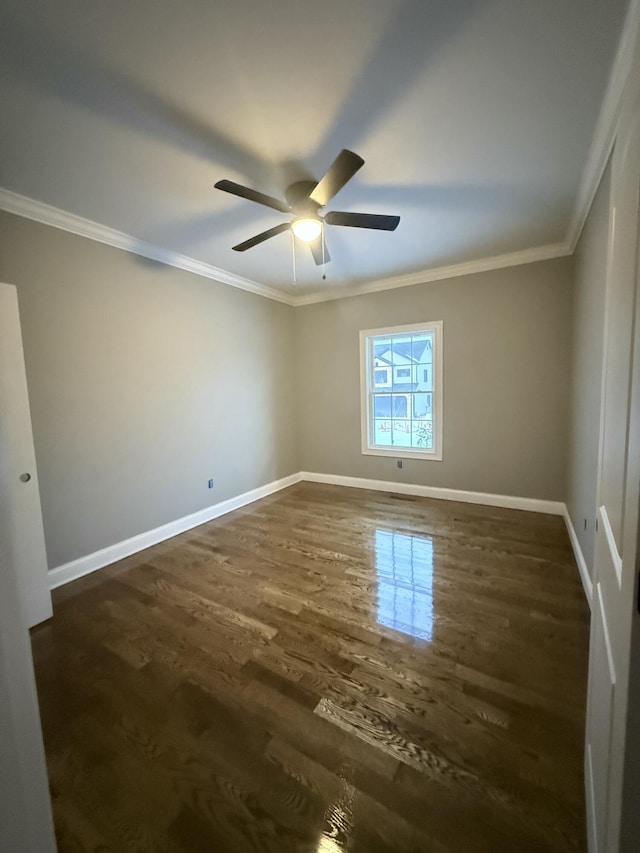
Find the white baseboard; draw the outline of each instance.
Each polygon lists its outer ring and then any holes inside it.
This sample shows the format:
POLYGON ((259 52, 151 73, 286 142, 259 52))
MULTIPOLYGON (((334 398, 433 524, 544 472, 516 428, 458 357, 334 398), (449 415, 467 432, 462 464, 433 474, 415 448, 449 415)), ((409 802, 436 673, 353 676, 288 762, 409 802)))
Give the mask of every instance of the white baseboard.
POLYGON ((391 481, 375 480, 337 475, 302 472, 301 479, 305 481, 396 493, 445 500, 487 505, 562 516, 565 512, 565 505, 561 502, 452 489, 391 481))
POLYGON ((214 519, 302 481, 320 483, 394 493, 514 509, 564 516, 585 591, 590 605, 592 592, 591 582, 573 526, 564 503, 560 502, 460 490, 406 483, 308 472, 298 472, 161 526, 57 567, 49 571, 49 588, 53 589, 214 519))
POLYGON ((587 600, 590 608, 592 607, 593 589, 593 583, 574 527, 567 507, 565 504, 563 514, 574 555, 577 564, 587 600))
POLYGON ((55 568, 49 571, 49 588, 53 589, 170 538, 297 483, 301 480, 301 475, 297 473, 239 495, 115 544, 55 568))

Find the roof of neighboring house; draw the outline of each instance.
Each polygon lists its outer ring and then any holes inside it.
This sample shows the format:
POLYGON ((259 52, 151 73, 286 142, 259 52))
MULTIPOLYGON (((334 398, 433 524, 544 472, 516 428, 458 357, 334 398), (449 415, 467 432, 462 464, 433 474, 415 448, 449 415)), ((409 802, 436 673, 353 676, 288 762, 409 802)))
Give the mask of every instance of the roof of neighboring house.
POLYGON ((387 341, 378 343, 374 343, 374 357, 392 365, 392 355, 396 354, 401 356, 409 362, 418 363, 420 362, 426 348, 431 346, 431 341, 427 339, 418 339, 411 341, 394 341, 391 348, 387 341))

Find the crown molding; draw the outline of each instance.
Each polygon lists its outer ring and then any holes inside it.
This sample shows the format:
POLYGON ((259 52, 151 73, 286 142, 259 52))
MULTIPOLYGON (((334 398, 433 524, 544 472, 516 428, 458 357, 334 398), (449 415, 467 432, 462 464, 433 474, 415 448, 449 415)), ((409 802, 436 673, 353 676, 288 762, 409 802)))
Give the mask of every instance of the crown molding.
POLYGON ((635 53, 640 41, 640 0, 631 0, 583 173, 574 210, 565 241, 457 264, 426 269, 408 274, 304 295, 289 294, 189 257, 139 240, 132 236, 0 187, 0 209, 119 249, 295 307, 354 296, 410 286, 567 256, 575 251, 615 141, 624 93, 633 67, 635 53))
POLYGON ((561 257, 572 253, 570 247, 563 242, 448 266, 431 268, 408 274, 364 283, 350 287, 342 287, 302 296, 291 295, 192 258, 139 240, 133 236, 0 187, 0 210, 65 231, 207 278, 292 306, 299 306, 404 287, 561 257))
POLYGON ((599 114, 587 160, 583 173, 573 214, 568 230, 567 241, 573 254, 577 245, 613 148, 617 132, 623 97, 632 70, 635 52, 640 40, 640 0, 631 0, 599 114))
POLYGON ((246 291, 289 305, 293 305, 293 299, 287 294, 249 279, 231 273, 190 257, 147 243, 127 234, 6 189, 0 187, 0 210, 62 230, 131 253, 246 291))
POLYGON ((568 256, 573 252, 567 242, 546 245, 447 266, 435 267, 404 275, 369 282, 345 288, 336 288, 295 298, 293 303, 296 307, 344 298, 439 281, 452 278, 511 267, 568 256))

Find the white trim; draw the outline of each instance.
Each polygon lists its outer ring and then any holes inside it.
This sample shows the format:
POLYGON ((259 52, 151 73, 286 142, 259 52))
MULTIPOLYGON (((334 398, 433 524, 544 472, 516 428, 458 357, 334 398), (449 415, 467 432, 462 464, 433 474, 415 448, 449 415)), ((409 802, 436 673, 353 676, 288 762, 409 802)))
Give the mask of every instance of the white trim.
POLYGON ((596 495, 598 499, 601 493, 603 462, 606 406, 607 374, 607 355, 609 348, 609 323, 612 283, 613 253, 612 248, 614 244, 616 224, 616 209, 614 195, 614 175, 612 169, 612 173, 608 203, 609 211, 609 228, 607 237, 604 306, 604 316, 601 326, 603 330, 602 355, 600 367, 600 384, 598 438, 598 458, 596 476, 596 495))
POLYGON ((597 581, 596 585, 598 601, 607 657, 610 681, 613 688, 616 686, 616 672, 614 663, 614 659, 611 642, 609 634, 608 623, 602 593, 601 583, 597 581))
POLYGON ((415 484, 320 473, 301 472, 301 480, 311 482, 320 483, 431 498, 515 509, 561 516, 564 516, 564 503, 546 500, 469 491, 415 484))
POLYGON ((634 51, 640 35, 640 0, 631 0, 595 129, 586 164, 583 173, 573 214, 566 241, 571 253, 575 251, 615 141, 623 96, 632 68, 634 51))
POLYGON ((298 472, 194 513, 55 568, 49 571, 49 588, 54 589, 145 549, 302 481, 334 485, 438 499, 521 510, 568 517, 565 504, 561 502, 421 485, 329 474, 306 472, 298 472))
POLYGON ((132 236, 33 199, 28 198, 0 187, 0 210, 68 232, 131 253, 240 289, 289 305, 293 305, 293 300, 288 294, 189 257, 139 240, 132 236))
POLYGON ((619 591, 620 590, 622 581, 622 559, 619 553, 618 549, 605 506, 601 505, 598 512, 605 536, 611 560, 615 571, 619 591))
POLYGON ((170 538, 297 483, 301 480, 301 475, 297 473, 239 495, 115 544, 55 568, 49 571, 49 588, 53 589, 170 538))
POLYGON ((564 257, 572 254, 572 249, 566 241, 532 248, 496 256, 445 266, 430 268, 412 273, 351 286, 330 289, 295 298, 292 304, 296 307, 387 290, 441 281, 452 278, 564 257))
POLYGON ((590 608, 592 608, 593 594, 593 583, 573 524, 568 509, 565 505, 563 514, 574 556, 580 575, 586 597, 590 608))
POLYGON ((339 287, 307 295, 296 296, 229 272, 190 257, 141 241, 130 235, 41 202, 0 187, 0 210, 105 244, 207 278, 295 307, 353 296, 443 280, 450 278, 526 264, 571 255, 572 247, 567 243, 551 244, 452 265, 431 268, 404 275, 363 283, 349 287, 339 287))
POLYGON ((587 741, 585 753, 585 781, 587 829, 587 845, 588 853, 598 853, 595 799, 595 793, 593 771, 591 745, 587 741))

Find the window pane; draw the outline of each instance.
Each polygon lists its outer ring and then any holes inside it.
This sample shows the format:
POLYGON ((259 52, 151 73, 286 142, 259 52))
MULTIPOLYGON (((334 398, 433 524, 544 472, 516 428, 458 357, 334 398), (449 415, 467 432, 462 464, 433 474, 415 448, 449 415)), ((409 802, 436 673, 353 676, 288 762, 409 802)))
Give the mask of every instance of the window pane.
POLYGON ((375 418, 374 421, 374 433, 373 440, 375 445, 384 446, 391 446, 392 438, 391 421, 388 419, 375 418))
POLYGON ((387 367, 380 367, 376 366, 374 369, 374 389, 389 387, 390 383, 391 369, 387 367))
POLYGON ((416 383, 418 391, 433 391, 433 364, 421 364, 416 367, 417 377, 417 381, 416 383))
POLYGON ((392 361, 394 365, 406 365, 412 363, 411 350, 411 336, 405 335, 403 336, 394 336, 392 339, 392 361))
POLYGON ((412 414, 414 418, 420 419, 432 416, 432 393, 417 393, 413 395, 413 410, 412 414))
POLYGON ((399 418, 405 418, 410 416, 410 407, 409 403, 410 395, 400 394, 392 394, 392 412, 394 417, 399 418))
POLYGON ((433 359, 433 355, 432 351, 433 345, 433 337, 431 333, 417 334, 412 336, 412 360, 416 363, 431 363, 433 359))
POLYGON ((429 419, 412 420, 412 446, 418 449, 428 450, 433 448, 433 421, 429 419))
POLYGON ((393 365, 393 391, 412 392, 415 388, 416 377, 415 368, 411 363, 404 365, 393 365))
POLYGON ((383 395, 375 394, 373 402, 373 410, 375 418, 389 418, 391 415, 391 395, 383 395))
POLYGON ((412 447, 412 437, 411 420, 408 418, 404 418, 394 417, 392 421, 392 445, 399 447, 412 447))
POLYGON ((391 338, 384 338, 380 339, 376 338, 373 341, 372 352, 374 367, 384 367, 390 365, 392 359, 391 342, 391 338))
POLYGON ((379 337, 373 338, 373 343, 374 355, 378 355, 384 352, 391 350, 391 336, 387 337, 379 337))

